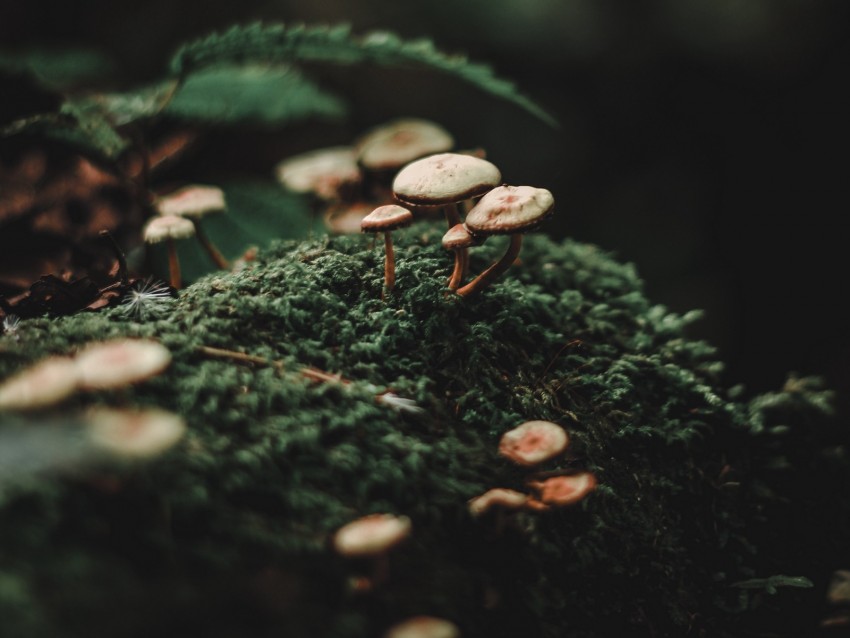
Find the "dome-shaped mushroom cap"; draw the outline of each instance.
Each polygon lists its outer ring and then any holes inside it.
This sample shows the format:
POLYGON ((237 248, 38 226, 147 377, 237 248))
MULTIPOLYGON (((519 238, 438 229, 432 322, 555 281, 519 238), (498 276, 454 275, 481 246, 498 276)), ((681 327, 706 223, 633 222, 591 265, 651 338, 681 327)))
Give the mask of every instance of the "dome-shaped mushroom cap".
POLYGON ((530 481, 527 485, 540 492, 540 502, 550 506, 565 506, 579 502, 596 487, 597 482, 594 474, 589 472, 583 472, 578 474, 567 476, 555 476, 542 481, 530 481))
POLYGON ((171 362, 171 353, 166 347, 156 341, 136 339, 117 339, 110 341, 91 344, 79 353, 75 361, 80 380, 80 386, 89 389, 104 389, 120 387, 146 379, 162 372, 171 362))
POLYGON ((0 409, 22 410, 48 407, 70 396, 78 386, 79 376, 73 360, 62 357, 50 357, 22 371, 0 384, 0 409))
POLYGON ((158 455, 173 446, 183 437, 187 428, 184 420, 178 415, 159 409, 127 410, 108 408, 94 408, 87 413, 88 430, 89 435, 95 444, 119 456, 142 458, 158 455))
POLYGON ((373 129, 361 138, 356 145, 359 162, 364 168, 377 171, 397 169, 412 161, 425 156, 450 150, 454 145, 454 138, 442 127, 427 120, 408 118, 393 121, 373 129))
POLYGON ((160 198, 157 203, 157 208, 160 214, 165 216, 172 215, 190 217, 201 217, 210 212, 223 211, 226 207, 224 193, 220 188, 200 185, 189 185, 160 198))
POLYGON ((495 488, 489 490, 483 494, 470 500, 468 504, 469 512, 475 517, 481 516, 491 509, 495 507, 514 510, 523 508, 528 500, 528 496, 518 491, 504 488, 495 488))
POLYGON ((407 209, 397 205, 391 204, 377 207, 361 221, 361 230, 364 232, 380 232, 391 231, 409 225, 413 220, 413 214, 407 209))
POLYGON ((379 555, 387 551, 399 543, 410 535, 412 528, 411 520, 404 516, 397 516, 389 514, 374 514, 363 517, 345 525, 336 532, 333 539, 333 546, 340 555, 348 557, 367 557, 379 555))
POLYGON ((339 234, 359 234, 361 231, 361 222, 368 214, 374 210, 374 204, 362 203, 340 203, 331 206, 326 210, 323 219, 325 227, 332 233, 339 234))
POLYGON ((144 240, 148 243, 158 243, 167 239, 179 239, 191 237, 195 234, 195 229, 193 224, 190 220, 180 216, 174 215, 162 215, 164 216, 153 217, 146 225, 144 231, 144 240))
POLYGON ((544 220, 553 212, 554 200, 552 193, 545 189, 526 186, 500 186, 487 193, 469 212, 464 222, 472 233, 482 235, 515 233, 532 229, 544 220))
POLYGON ((442 239, 442 247, 447 250, 452 250, 474 246, 480 243, 475 236, 470 233, 463 223, 455 225, 446 232, 442 239))
POLYGON ((439 618, 427 616, 417 616, 395 625, 388 630, 383 638, 460 638, 461 634, 459 628, 453 623, 447 620, 439 618))
POLYGON ((536 420, 526 422, 504 434, 501 439, 499 447, 499 453, 519 465, 530 466, 541 463, 563 453, 570 441, 566 431, 560 426, 552 422, 536 420))
POLYGON ((493 188, 501 182, 501 174, 498 168, 488 161, 467 155, 452 153, 443 153, 424 158, 413 162, 404 167, 397 175, 393 183, 394 196, 403 203, 425 206, 435 206, 462 201, 481 194, 493 188))
POLYGON ((355 150, 351 147, 341 146, 312 151, 291 157, 279 163, 275 168, 276 177, 280 183, 293 192, 304 193, 312 192, 324 199, 338 199, 340 188, 343 184, 360 182, 360 170, 357 164, 355 150))

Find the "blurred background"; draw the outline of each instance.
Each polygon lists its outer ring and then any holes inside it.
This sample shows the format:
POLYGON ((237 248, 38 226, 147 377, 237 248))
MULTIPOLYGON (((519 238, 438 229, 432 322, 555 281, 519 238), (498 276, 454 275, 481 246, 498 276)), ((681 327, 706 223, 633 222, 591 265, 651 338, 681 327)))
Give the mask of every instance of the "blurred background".
MULTIPOLYGON (((850 306, 844 298, 847 253, 841 217, 847 214, 845 123, 850 110, 845 88, 850 60, 850 4, 844 0, 437 0, 414 2, 403 0, 240 0, 150 0, 139 2, 4 0, 0 6, 0 52, 7 54, 77 45, 104 53, 114 60, 114 84, 118 89, 163 77, 170 56, 180 43, 232 24, 256 20, 315 23, 349 22, 357 32, 388 28, 407 38, 431 37, 443 52, 464 52, 510 79, 561 123, 555 130, 516 108, 438 74, 374 68, 316 70, 319 80, 352 100, 349 117, 340 123, 315 122, 284 128, 212 129, 171 180, 196 179, 211 183, 249 172, 267 176, 280 158, 311 148, 349 142, 367 128, 399 116, 420 116, 440 122, 456 136, 460 148, 483 147, 509 183, 542 186, 554 191, 558 213, 546 232, 594 243, 637 265, 651 299, 676 311, 704 308, 705 316, 691 332, 714 343, 727 363, 726 382, 745 384, 750 393, 779 388, 789 372, 823 375, 838 394, 842 414, 850 408, 850 306)), ((0 121, 26 112, 12 94, 0 96, 0 121)))

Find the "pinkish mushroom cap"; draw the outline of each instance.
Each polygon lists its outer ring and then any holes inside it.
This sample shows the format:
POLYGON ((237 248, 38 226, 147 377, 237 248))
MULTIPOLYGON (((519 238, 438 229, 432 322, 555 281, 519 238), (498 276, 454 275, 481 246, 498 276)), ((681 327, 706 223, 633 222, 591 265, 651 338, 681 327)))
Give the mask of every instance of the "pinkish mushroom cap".
POLYGON ((130 410, 107 408, 94 408, 87 413, 88 432, 93 442, 98 446, 116 455, 133 458, 143 458, 157 456, 174 445, 182 438, 186 431, 185 421, 179 415, 158 409, 130 410))
POLYGON ((384 638, 460 638, 460 629, 453 623, 444 619, 428 616, 416 616, 393 626, 386 633, 384 638))
POLYGON ((531 230, 551 215, 554 208, 554 198, 549 190, 527 186, 499 186, 486 193, 467 215, 465 222, 469 231, 476 235, 511 234, 531 230))
POLYGON ((469 232, 463 223, 452 226, 445 234, 442 239, 442 245, 445 250, 453 250, 480 245, 481 240, 469 232))
POLYGON ((393 183, 394 196, 402 203, 419 206, 441 206, 462 201, 483 194, 501 183, 501 174, 497 167, 488 161, 471 156, 454 153, 442 153, 423 158, 407 165, 397 175, 393 183))
POLYGON ((291 191, 301 193, 314 193, 321 198, 327 200, 339 199, 340 190, 349 185, 359 183, 361 179, 360 170, 357 164, 354 148, 341 146, 312 151, 291 157, 281 162, 276 166, 275 171, 278 181, 291 191))
POLYGON ((401 206, 391 204, 378 207, 361 220, 361 230, 364 232, 388 232, 401 228, 410 224, 413 220, 413 214, 407 209, 401 206))
POLYGON ((157 208, 160 214, 166 216, 172 215, 198 218, 215 211, 223 211, 226 207, 223 191, 218 187, 199 185, 190 185, 177 190, 158 199, 157 208))
POLYGON ((87 389, 107 389, 120 387, 144 380, 160 373, 168 366, 171 360, 171 353, 166 347, 156 341, 136 339, 117 339, 110 341, 90 344, 78 354, 75 362, 80 381, 80 386, 87 389))
POLYGON ((0 386, 0 409, 22 410, 48 407, 70 396, 78 386, 79 378, 76 366, 71 359, 62 357, 51 357, 41 361, 6 380, 0 386))
POLYGON ((548 506, 560 507, 574 504, 580 501, 596 487, 597 482, 594 474, 586 471, 578 474, 567 476, 556 476, 540 481, 529 481, 528 485, 533 489, 539 492, 540 496, 538 502, 548 506))
POLYGON ((353 521, 340 528, 335 534, 333 540, 333 546, 340 555, 351 558, 372 557, 383 554, 400 543, 409 536, 412 530, 412 525, 410 519, 404 516, 397 516, 390 514, 372 514, 353 521))
POLYGON ((170 239, 181 239, 190 237, 195 235, 195 226, 189 219, 176 215, 164 215, 151 218, 144 229, 144 240, 148 243, 158 243, 170 239))
POLYGON ((477 497, 470 500, 468 504, 468 508, 473 517, 478 517, 483 515, 493 508, 498 508, 512 510, 516 510, 524 508, 529 497, 525 494, 514 490, 503 488, 494 488, 477 497))
POLYGON ((358 160, 364 168, 374 171, 382 171, 398 169, 412 161, 425 156, 450 150, 454 145, 454 138, 442 127, 427 120, 408 118, 393 121, 373 129, 360 139, 356 145, 358 160))
POLYGON ((368 214, 374 210, 374 204, 364 203, 336 204, 328 208, 324 215, 323 220, 326 227, 330 232, 337 234, 359 234, 361 231, 361 222, 368 214))
POLYGON ((514 429, 507 432, 502 436, 499 447, 499 453, 515 463, 525 466, 532 466, 548 460, 563 453, 569 442, 568 434, 562 427, 552 422, 536 420, 526 422, 514 429))

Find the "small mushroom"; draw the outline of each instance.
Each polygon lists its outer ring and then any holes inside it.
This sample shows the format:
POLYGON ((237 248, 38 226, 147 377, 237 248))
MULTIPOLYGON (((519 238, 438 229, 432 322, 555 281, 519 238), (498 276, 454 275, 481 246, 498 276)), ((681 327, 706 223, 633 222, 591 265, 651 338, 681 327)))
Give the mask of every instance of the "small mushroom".
POLYGON ((563 453, 569 442, 568 434, 562 427, 549 421, 535 420, 526 422, 504 434, 501 439, 498 452, 518 465, 531 466, 542 463, 563 453))
POLYGON ((364 218, 361 222, 361 231, 374 233, 383 232, 385 240, 385 288, 388 293, 393 290, 395 282, 395 263, 394 252, 391 235, 392 231, 408 225, 413 221, 413 215, 408 209, 395 205, 385 205, 377 208, 364 218))
POLYGON ((476 518, 482 516, 492 509, 519 510, 524 508, 528 500, 528 495, 514 490, 503 488, 495 488, 489 490, 483 494, 470 500, 468 504, 468 508, 471 515, 476 518))
POLYGON ((226 207, 223 191, 217 187, 197 185, 191 185, 178 190, 166 196, 159 198, 157 207, 161 215, 165 216, 174 215, 187 218, 193 223, 196 237, 217 267, 224 270, 229 269, 230 265, 228 261, 214 245, 203 230, 200 224, 200 219, 210 213, 224 211, 226 207))
POLYGON ((171 353, 166 347, 156 341, 137 339, 117 339, 109 341, 90 344, 78 354, 75 361, 80 387, 87 389, 108 389, 121 387, 147 379, 162 372, 171 363, 171 353))
POLYGON ((393 121, 373 129, 365 134, 355 145, 358 161, 364 169, 374 172, 384 172, 396 171, 410 162, 425 156, 450 150, 454 145, 454 140, 450 133, 435 123, 423 119, 407 118, 393 121))
POLYGON ((442 238, 442 245, 444 249, 455 251, 455 264, 448 286, 451 291, 456 291, 462 282, 464 271, 464 260, 461 255, 462 251, 470 247, 478 245, 482 242, 468 231, 464 224, 460 223, 450 228, 442 238))
POLYGON ((457 290, 458 295, 469 296, 480 291, 512 265, 521 250, 523 233, 533 229, 552 214, 554 207, 554 198, 549 190, 525 186, 516 187, 508 186, 501 186, 488 192, 468 214, 465 223, 468 230, 477 236, 484 237, 497 234, 510 234, 511 240, 506 254, 468 284, 457 290))
POLYGON ((361 177, 355 151, 352 147, 340 146, 311 151, 288 158, 275 166, 275 173, 279 182, 289 190, 298 193, 312 193, 321 199, 328 201, 343 199, 349 191, 356 192, 359 188, 361 177))
POLYGON ((7 379, 0 386, 0 409, 19 410, 38 409, 51 406, 70 396, 78 386, 79 376, 73 360, 63 357, 49 357, 7 379))
POLYGON ((368 214, 375 209, 375 203, 368 203, 356 202, 354 203, 338 203, 331 206, 326 210, 323 219, 325 227, 332 233, 337 234, 356 234, 361 232, 361 223, 368 214))
POLYGON ((539 498, 530 499, 528 505, 530 509, 546 510, 552 507, 563 507, 579 502, 596 487, 597 482, 594 474, 586 471, 578 474, 563 476, 556 476, 540 481, 529 481, 528 485, 539 493, 539 498))
POLYGON ((129 410, 100 407, 89 410, 86 416, 89 435, 94 444, 116 455, 131 458, 146 458, 158 455, 173 446, 182 438, 186 431, 185 421, 179 415, 158 409, 129 410))
MULTIPOLYGON (((332 543, 335 550, 341 556, 352 559, 371 559, 373 563, 372 575, 369 580, 372 585, 382 582, 388 578, 389 569, 388 552, 408 538, 413 530, 409 517, 389 514, 372 514, 353 521, 338 529, 334 535, 332 543)), ((365 590, 371 589, 371 585, 360 589, 365 590)))
POLYGON ((447 620, 435 617, 427 616, 416 616, 395 625, 390 628, 386 633, 384 638, 460 638, 461 634, 459 628, 453 623, 447 620))
POLYGON ((144 230, 144 239, 147 245, 163 242, 167 242, 169 261, 170 284, 172 288, 179 289, 181 285, 181 275, 179 261, 174 243, 174 239, 183 239, 193 236, 195 232, 194 224, 189 220, 176 215, 154 217, 149 221, 144 230))

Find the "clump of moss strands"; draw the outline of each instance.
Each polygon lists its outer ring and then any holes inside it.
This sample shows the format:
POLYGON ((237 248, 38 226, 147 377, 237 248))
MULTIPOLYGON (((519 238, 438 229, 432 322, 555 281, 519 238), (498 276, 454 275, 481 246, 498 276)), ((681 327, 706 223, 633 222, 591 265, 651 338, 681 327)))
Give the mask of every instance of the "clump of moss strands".
MULTIPOLYGON (((163 374, 129 389, 76 395, 51 412, 0 415, 6 466, 0 472, 0 618, 4 636, 126 638, 158 635, 333 637, 375 637, 404 618, 425 614, 452 620, 466 637, 534 637, 814 635, 829 574, 850 564, 848 460, 844 449, 834 445, 829 396, 814 379, 791 379, 780 392, 747 400, 719 383, 720 366, 710 345, 684 336, 697 313, 677 316, 647 302, 637 273, 593 246, 529 236, 520 264, 475 299, 462 299, 444 289, 452 258, 440 246, 440 229, 417 225, 396 234, 397 287, 382 301, 383 255, 362 235, 275 245, 243 271, 206 276, 145 322, 119 309, 22 322, 13 337, 0 337, 0 378, 50 354, 73 354, 88 342, 117 336, 154 338, 172 350, 173 362, 163 374), (494 487, 523 490, 530 474, 497 454, 501 434, 531 418, 554 421, 570 431, 570 451, 538 468, 543 471, 592 471, 599 485, 583 502, 567 509, 472 518, 467 501, 494 487), (154 460, 130 462, 80 455, 35 463, 35 446, 20 445, 21 457, 7 451, 24 438, 61 432, 69 441, 82 436, 87 405, 160 407, 183 415, 189 430, 182 443, 154 460), (329 542, 335 530, 360 516, 385 512, 411 518, 412 537, 392 552, 386 581, 362 592, 351 584, 370 573, 370 564, 337 556, 329 542), (414 402, 417 409, 397 409, 375 398, 387 390, 414 402), (303 375, 305 367, 345 378, 346 384, 303 375), (212 348, 246 354, 244 359, 213 355, 212 348)), ((500 255, 498 241, 471 253, 476 272, 500 255)))

